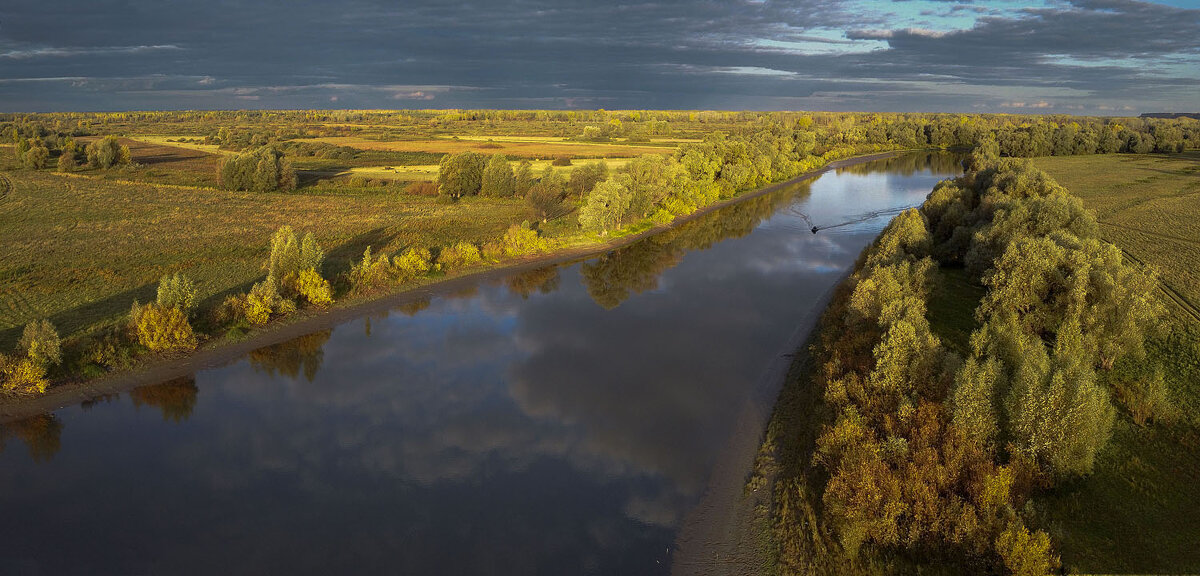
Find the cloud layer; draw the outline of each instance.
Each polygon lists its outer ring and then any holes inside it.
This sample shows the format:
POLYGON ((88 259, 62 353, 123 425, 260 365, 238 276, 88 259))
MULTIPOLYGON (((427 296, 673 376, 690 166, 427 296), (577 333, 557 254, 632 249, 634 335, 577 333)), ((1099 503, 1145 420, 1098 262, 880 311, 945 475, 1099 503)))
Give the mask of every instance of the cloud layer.
POLYGON ((1200 10, 1129 0, 1045 0, 1035 3, 912 0, 890 3, 857 0, 733 1, 667 1, 619 4, 567 1, 462 2, 357 0, 333 6, 318 1, 212 2, 98 0, 63 10, 46 10, 31 2, 0 9, 0 110, 15 111, 77 109, 358 107, 665 108, 1003 111, 1044 102, 1043 111, 1099 112, 1134 105, 1138 111, 1194 108, 1200 76, 1200 10))

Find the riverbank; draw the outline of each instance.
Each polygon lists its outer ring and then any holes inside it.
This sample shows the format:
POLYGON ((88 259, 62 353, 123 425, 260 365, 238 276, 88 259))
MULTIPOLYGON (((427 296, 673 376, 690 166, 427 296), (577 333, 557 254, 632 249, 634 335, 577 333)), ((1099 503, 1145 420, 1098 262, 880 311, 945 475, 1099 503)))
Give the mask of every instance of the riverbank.
POLYGON ((756 482, 752 477, 759 473, 759 451, 769 424, 777 414, 777 402, 787 387, 801 384, 808 355, 807 346, 834 293, 852 271, 847 268, 832 285, 813 302, 810 309, 756 381, 745 404, 741 410, 734 431, 724 448, 701 501, 687 516, 676 540, 676 553, 672 565, 672 574, 708 576, 741 576, 772 573, 773 560, 770 510, 774 476, 756 482))
POLYGON ((534 269, 573 262, 622 247, 689 222, 726 207, 767 194, 836 169, 892 157, 905 151, 891 151, 838 160, 788 180, 742 194, 675 219, 672 223, 601 243, 573 247, 551 253, 509 262, 385 294, 378 294, 363 298, 345 299, 326 309, 306 309, 276 321, 238 340, 220 339, 207 342, 196 351, 184 356, 149 356, 127 371, 113 372, 92 380, 62 382, 40 396, 13 396, 0 398, 0 423, 55 410, 99 397, 123 392, 136 387, 186 376, 198 370, 219 366, 253 350, 287 341, 303 335, 331 327, 352 318, 384 311, 437 296, 452 294, 479 283, 498 280, 508 275, 534 269))

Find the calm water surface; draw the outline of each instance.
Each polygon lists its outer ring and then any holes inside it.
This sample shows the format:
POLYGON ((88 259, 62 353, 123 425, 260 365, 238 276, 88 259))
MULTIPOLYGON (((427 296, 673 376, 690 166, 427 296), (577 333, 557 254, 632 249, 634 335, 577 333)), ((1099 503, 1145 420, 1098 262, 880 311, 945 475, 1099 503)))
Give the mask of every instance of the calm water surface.
POLYGON ((884 225, 888 215, 811 233, 806 217, 820 227, 857 220, 865 213, 920 203, 937 180, 960 172, 957 155, 923 153, 851 167, 720 211, 680 228, 594 259, 522 274, 345 324, 255 352, 220 368, 4 426, 0 456, 0 572, 20 574, 667 574, 672 543, 684 517, 699 500, 753 381, 802 319, 884 225))

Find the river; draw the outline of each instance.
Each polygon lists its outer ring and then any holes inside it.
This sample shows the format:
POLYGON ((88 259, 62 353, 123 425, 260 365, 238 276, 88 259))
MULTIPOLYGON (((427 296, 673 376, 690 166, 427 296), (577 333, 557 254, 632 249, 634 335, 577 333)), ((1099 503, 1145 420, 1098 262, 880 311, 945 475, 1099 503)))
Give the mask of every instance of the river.
POLYGON ((890 218, 890 210, 919 203, 938 180, 961 172, 959 156, 947 153, 912 153, 844 168, 717 211, 679 227, 601 256, 485 282, 259 350, 220 367, 4 425, 0 456, 0 571, 12 574, 669 574, 677 535, 703 495, 763 367, 779 357, 783 344, 890 218))

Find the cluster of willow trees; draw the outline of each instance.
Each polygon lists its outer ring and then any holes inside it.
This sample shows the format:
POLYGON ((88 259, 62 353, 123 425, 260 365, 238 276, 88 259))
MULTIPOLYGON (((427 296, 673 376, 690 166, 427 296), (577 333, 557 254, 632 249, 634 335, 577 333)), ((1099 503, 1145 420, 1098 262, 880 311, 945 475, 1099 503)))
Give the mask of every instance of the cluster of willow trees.
MULTIPOLYGON (((1143 343, 1163 309, 1155 299, 1155 277, 1126 262, 1117 248, 1100 240, 1093 215, 1076 198, 1026 161, 974 155, 972 172, 938 185, 921 207, 899 214, 865 252, 827 311, 814 352, 814 378, 831 413, 817 440, 814 461, 827 473, 819 519, 796 493, 797 481, 777 484, 777 513, 784 571, 804 572, 838 557, 857 565, 873 552, 902 551, 923 559, 947 557, 986 572, 999 568, 1014 574, 1049 574, 1059 566, 1048 534, 1030 528, 1024 503, 1036 492, 1090 472, 1098 450, 1108 441, 1115 414, 1112 385, 1101 375, 1116 362, 1143 357, 1143 343), (971 336, 969 356, 962 358, 948 349, 934 332, 927 313, 930 295, 942 269, 961 267, 987 290, 975 314, 980 326, 971 336), (814 543, 801 523, 818 521, 831 537, 814 543)), ((1161 402, 1162 382, 1148 366, 1138 395, 1121 396, 1125 402, 1161 402)))

